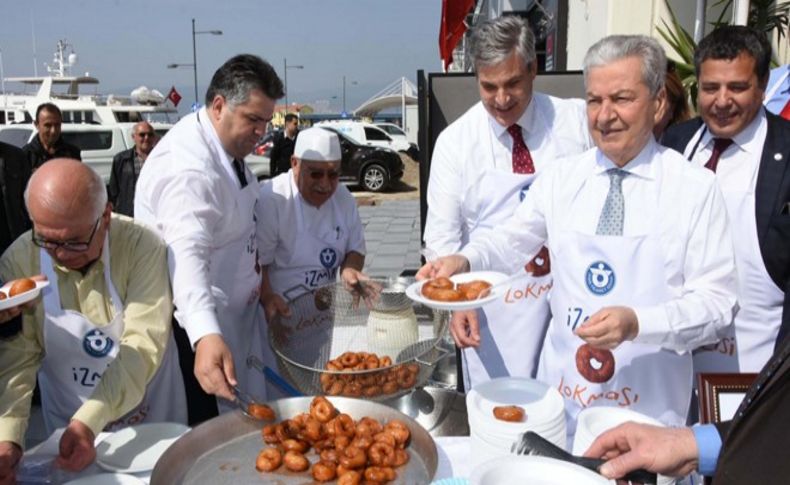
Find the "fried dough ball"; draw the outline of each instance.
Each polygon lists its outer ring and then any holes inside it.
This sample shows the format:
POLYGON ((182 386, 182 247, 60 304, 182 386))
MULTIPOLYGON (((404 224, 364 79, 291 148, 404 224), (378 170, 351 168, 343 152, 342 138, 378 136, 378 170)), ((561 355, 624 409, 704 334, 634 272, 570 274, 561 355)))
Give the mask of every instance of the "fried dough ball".
POLYGON ((282 464, 283 458, 279 449, 274 447, 270 447, 262 450, 256 458, 256 470, 263 472, 270 472, 276 470, 282 464))
POLYGON ((265 421, 273 421, 276 417, 274 411, 268 405, 255 403, 250 403, 248 406, 247 411, 250 415, 257 419, 265 421))
POLYGON ((509 422, 523 422, 525 415, 524 409, 518 406, 512 405, 510 406, 497 406, 493 408, 493 414, 496 419, 509 422))
POLYGON ((36 283, 32 279, 26 278, 22 278, 13 281, 8 292, 8 297, 13 297, 17 295, 31 290, 36 288, 36 283))
POLYGON ((316 481, 323 482, 334 480, 336 476, 336 465, 331 462, 319 461, 313 465, 312 470, 312 476, 316 481))
POLYGON ((297 472, 301 472, 306 470, 309 468, 310 464, 306 457, 301 453, 294 451, 287 451, 284 456, 283 461, 287 469, 291 471, 297 472))

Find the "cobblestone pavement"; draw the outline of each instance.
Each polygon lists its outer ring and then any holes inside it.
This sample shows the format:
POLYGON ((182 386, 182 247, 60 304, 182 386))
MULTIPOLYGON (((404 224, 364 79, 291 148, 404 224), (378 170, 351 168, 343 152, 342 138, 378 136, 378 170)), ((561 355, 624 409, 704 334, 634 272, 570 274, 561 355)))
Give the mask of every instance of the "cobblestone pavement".
POLYGON ((364 227, 367 250, 366 264, 364 270, 370 276, 398 276, 405 270, 417 270, 420 266, 420 250, 421 246, 419 216, 419 200, 412 200, 400 200, 380 201, 375 205, 363 206, 359 207, 360 216, 364 227))

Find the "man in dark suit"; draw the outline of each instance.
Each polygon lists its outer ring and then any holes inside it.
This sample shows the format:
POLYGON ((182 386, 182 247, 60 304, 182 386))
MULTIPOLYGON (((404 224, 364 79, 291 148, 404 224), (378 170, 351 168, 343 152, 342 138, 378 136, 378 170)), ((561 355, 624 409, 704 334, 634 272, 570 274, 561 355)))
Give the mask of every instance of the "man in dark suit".
POLYGON ((298 135, 298 118, 296 114, 290 113, 285 116, 284 130, 274 136, 272 148, 270 152, 270 177, 272 178, 281 173, 287 172, 291 166, 291 155, 293 154, 297 135, 298 135))
POLYGON ((130 217, 134 217, 134 199, 137 180, 143 165, 148 156, 158 141, 158 136, 151 124, 146 121, 140 121, 133 127, 132 136, 134 143, 132 148, 119 152, 113 159, 110 178, 108 186, 108 199, 113 205, 113 211, 130 217))
POLYGON ((738 276, 738 303, 740 308, 734 320, 734 330, 714 352, 696 352, 695 357, 695 372, 759 372, 790 328, 790 311, 783 311, 790 303, 790 192, 790 122, 764 110, 762 103, 769 74, 771 47, 763 34, 745 26, 725 26, 714 31, 701 41, 695 53, 695 65, 699 82, 698 109, 701 117, 670 127, 662 141, 665 145, 682 153, 692 162, 713 170, 726 201, 732 230, 738 276))
POLYGON ((48 102, 42 104, 37 107, 34 125, 37 130, 36 136, 22 148, 26 155, 33 170, 37 169, 44 163, 54 158, 68 158, 81 160, 79 148, 64 141, 61 136, 62 114, 57 105, 48 102))
POLYGON ((635 468, 645 468, 664 475, 681 476, 695 470, 713 477, 716 485, 751 483, 769 484, 787 483, 790 466, 786 456, 790 441, 784 422, 790 402, 790 339, 782 339, 790 327, 790 162, 790 123, 765 111, 761 105, 767 81, 771 49, 766 39, 754 30, 741 26, 727 26, 717 29, 701 41, 695 53, 695 64, 699 81, 698 109, 702 117, 670 128, 663 139, 664 144, 681 152, 694 163, 703 164, 715 172, 727 204, 733 235, 739 281, 738 296, 740 308, 735 322, 740 372, 761 371, 732 420, 714 425, 697 425, 692 428, 670 429, 628 423, 602 434, 591 446, 586 455, 611 459, 600 471, 609 478, 616 478, 635 468))

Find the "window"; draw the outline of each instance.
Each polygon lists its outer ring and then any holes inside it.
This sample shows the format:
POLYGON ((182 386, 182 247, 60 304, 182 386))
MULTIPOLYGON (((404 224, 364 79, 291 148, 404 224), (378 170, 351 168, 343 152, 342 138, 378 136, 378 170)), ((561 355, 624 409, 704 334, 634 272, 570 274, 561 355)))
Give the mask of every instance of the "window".
POLYGON ((369 127, 364 127, 366 139, 369 141, 391 141, 387 134, 382 131, 378 129, 369 127))
POLYGON ((405 132, 402 131, 402 130, 395 126, 389 125, 379 125, 380 128, 388 133, 388 134, 393 135, 401 135, 405 136, 405 132))
POLYGON ((62 136, 64 140, 76 146, 82 150, 107 150, 112 147, 113 135, 112 131, 107 130, 105 131, 75 132, 63 132, 62 136))
POLYGON ((27 144, 33 131, 31 128, 9 128, 4 130, 0 131, 0 141, 16 146, 20 148, 27 144))

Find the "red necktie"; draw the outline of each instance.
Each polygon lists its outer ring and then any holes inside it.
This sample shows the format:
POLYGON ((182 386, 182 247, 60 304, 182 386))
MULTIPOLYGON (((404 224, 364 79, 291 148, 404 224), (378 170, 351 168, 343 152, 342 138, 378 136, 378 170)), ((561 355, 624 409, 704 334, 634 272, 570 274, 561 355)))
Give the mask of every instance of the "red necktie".
POLYGON ((704 167, 709 169, 715 173, 721 154, 733 143, 733 139, 723 138, 714 138, 714 145, 711 156, 704 167))
POLYGON ((524 141, 521 128, 518 124, 512 124, 507 130, 513 139, 512 158, 512 165, 513 173, 522 174, 530 174, 535 172, 534 164, 530 153, 524 141))
POLYGON ((787 120, 790 120, 790 99, 788 99, 788 100, 784 107, 780 113, 781 117, 787 120))

